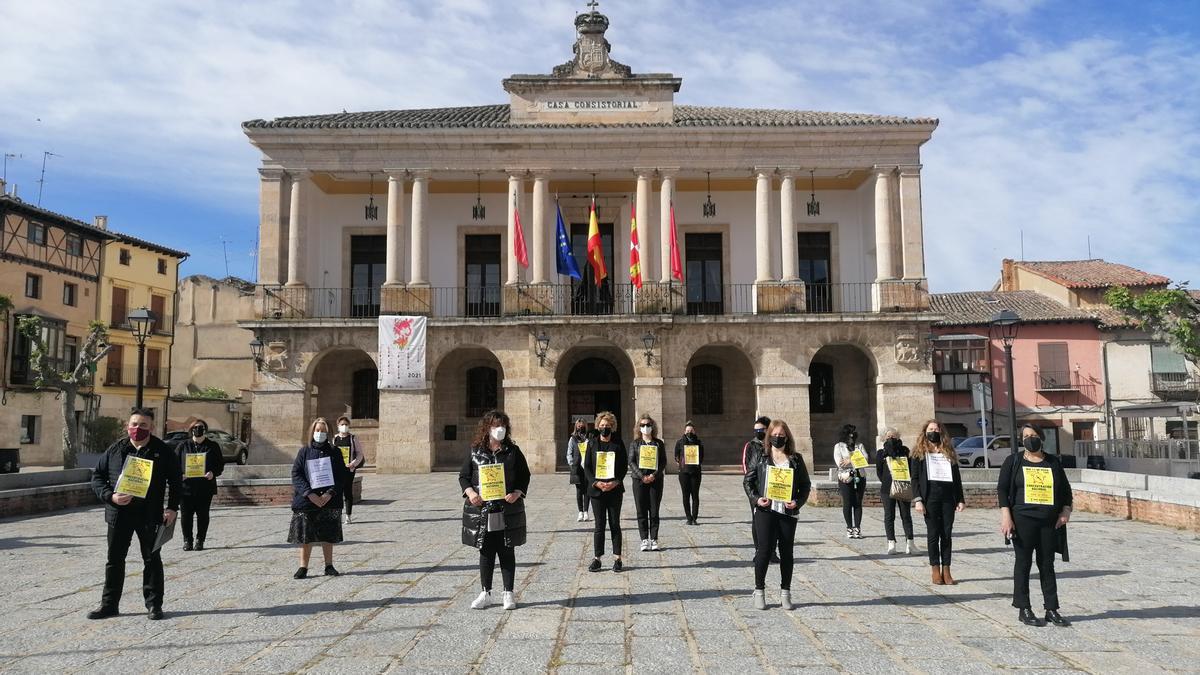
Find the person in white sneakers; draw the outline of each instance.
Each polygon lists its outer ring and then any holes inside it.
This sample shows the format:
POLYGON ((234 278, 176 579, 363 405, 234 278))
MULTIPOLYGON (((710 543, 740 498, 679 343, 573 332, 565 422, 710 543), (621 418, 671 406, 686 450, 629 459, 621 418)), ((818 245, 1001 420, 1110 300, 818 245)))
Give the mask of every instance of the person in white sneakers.
POLYGON ((503 583, 502 603, 505 610, 516 609, 514 592, 516 563, 515 548, 526 543, 526 513, 524 500, 530 479, 530 472, 524 455, 512 439, 510 419, 503 411, 493 410, 483 414, 478 425, 467 457, 460 471, 459 482, 464 497, 462 535, 462 542, 479 550, 481 592, 471 605, 471 609, 482 609, 492 604, 492 586, 496 558, 500 561, 503 583))
POLYGON ((840 433, 840 439, 834 450, 834 460, 838 467, 838 482, 847 534, 848 539, 861 539, 862 504, 866 486, 865 470, 853 466, 853 460, 857 458, 864 464, 869 461, 866 456, 864 447, 858 440, 858 435, 855 424, 845 424, 840 433))
POLYGON ((583 457, 586 453, 588 445, 587 424, 585 420, 580 419, 575 421, 572 435, 568 438, 567 449, 567 457, 569 478, 570 484, 575 485, 577 512, 577 522, 584 522, 590 519, 586 479, 583 474, 583 457))
POLYGON ((647 413, 639 417, 638 427, 639 435, 632 440, 628 448, 629 473, 632 477, 632 488, 641 543, 640 551, 660 551, 658 539, 660 521, 660 512, 667 458, 664 441, 659 438, 657 422, 647 413))
POLYGON ((348 472, 342 491, 344 498, 345 507, 343 517, 344 524, 350 524, 352 520, 352 513, 354 501, 353 486, 356 472, 365 462, 365 456, 355 437, 350 431, 351 420, 346 416, 341 416, 336 420, 337 432, 330 441, 341 453, 348 472))
POLYGON ((910 501, 892 498, 891 493, 893 478, 887 461, 908 457, 910 450, 902 443, 898 429, 888 428, 885 432, 883 447, 876 452, 876 473, 880 482, 881 498, 884 525, 887 542, 887 554, 891 555, 897 552, 895 525, 896 512, 899 511, 904 533, 906 537, 905 554, 911 554, 917 551, 914 540, 910 501))

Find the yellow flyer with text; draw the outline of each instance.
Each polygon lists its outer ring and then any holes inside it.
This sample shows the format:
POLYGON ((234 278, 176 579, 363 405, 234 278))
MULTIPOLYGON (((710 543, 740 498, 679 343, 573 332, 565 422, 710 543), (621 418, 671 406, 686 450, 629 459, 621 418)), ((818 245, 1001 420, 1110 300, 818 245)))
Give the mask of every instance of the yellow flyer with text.
POLYGON ((500 464, 488 464, 479 466, 480 488, 480 497, 485 501, 503 500, 507 494, 504 466, 500 464))
POLYGON ((902 481, 911 481, 909 462, 907 457, 887 458, 888 468, 893 480, 902 481))
POLYGON ((1054 481, 1052 468, 1044 467, 1034 467, 1024 466, 1023 470, 1024 484, 1024 500, 1026 505, 1054 505, 1054 481))
POLYGON ((151 460, 130 455, 127 459, 118 480, 114 492, 125 494, 140 498, 145 498, 147 494, 153 472, 154 462, 151 460))
POLYGON ((641 445, 639 448, 639 469, 646 471, 658 471, 658 448, 654 445, 641 445))
POLYGON ((185 478, 203 478, 206 472, 206 453, 186 453, 185 478))
POLYGON ((684 445, 684 464, 696 466, 700 464, 699 451, 699 445, 694 444, 684 445))
POLYGON ((768 469, 767 492, 766 497, 772 500, 786 502, 792 500, 794 480, 794 470, 789 467, 780 467, 770 466, 768 469))
POLYGON ((596 452, 596 465, 595 477, 599 480, 612 480, 615 475, 615 452, 610 451, 606 452, 596 452))
POLYGON ((864 452, 860 449, 855 449, 850 455, 850 459, 853 469, 864 469, 870 464, 864 452))

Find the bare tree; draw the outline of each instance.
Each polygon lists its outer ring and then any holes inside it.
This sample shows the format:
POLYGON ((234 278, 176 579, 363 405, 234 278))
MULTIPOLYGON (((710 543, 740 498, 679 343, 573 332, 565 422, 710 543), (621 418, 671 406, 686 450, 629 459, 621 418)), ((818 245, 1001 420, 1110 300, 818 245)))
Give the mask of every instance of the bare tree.
POLYGON ((31 341, 31 369, 35 376, 35 384, 39 389, 60 391, 61 414, 63 421, 62 447, 64 468, 75 468, 79 451, 79 438, 75 420, 75 402, 80 389, 91 385, 96 369, 96 364, 107 355, 112 348, 108 341, 108 327, 101 321, 90 321, 88 332, 75 364, 68 364, 72 370, 62 371, 57 369, 56 356, 48 352, 46 345, 46 334, 40 316, 22 316, 18 322, 18 331, 31 341))

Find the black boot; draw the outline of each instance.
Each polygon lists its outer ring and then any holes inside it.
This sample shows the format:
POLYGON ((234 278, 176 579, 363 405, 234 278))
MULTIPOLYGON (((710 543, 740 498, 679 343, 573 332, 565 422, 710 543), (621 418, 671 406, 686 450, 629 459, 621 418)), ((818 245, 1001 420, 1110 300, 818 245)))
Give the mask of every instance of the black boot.
POLYGON ((192 540, 188 539, 185 539, 183 545, 183 551, 190 551, 194 550, 192 540))
POLYGON ((1035 615, 1030 608, 1020 609, 1019 618, 1020 622, 1028 626, 1041 627, 1045 624, 1039 619, 1035 615))
POLYGON ((203 539, 197 539, 194 549, 196 551, 200 551, 204 550, 204 543, 203 539))
POLYGON ((1059 610, 1047 610, 1045 616, 1045 621, 1059 627, 1068 627, 1072 624, 1060 615, 1059 610))
POLYGON ((96 620, 119 616, 118 608, 102 606, 97 609, 92 611, 87 614, 87 618, 90 620, 96 620))

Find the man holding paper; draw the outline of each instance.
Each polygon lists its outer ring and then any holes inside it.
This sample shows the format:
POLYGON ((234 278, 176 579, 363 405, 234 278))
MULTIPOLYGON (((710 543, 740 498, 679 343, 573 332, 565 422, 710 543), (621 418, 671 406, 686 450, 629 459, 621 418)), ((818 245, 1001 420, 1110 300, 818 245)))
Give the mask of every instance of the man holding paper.
POLYGON ((160 527, 173 527, 179 505, 181 489, 181 471, 174 453, 162 440, 152 435, 153 413, 145 409, 135 409, 129 419, 125 437, 112 444, 100 457, 91 481, 92 490, 105 505, 105 519, 107 526, 107 554, 104 585, 100 607, 87 615, 89 619, 102 619, 118 615, 125 574, 125 561, 133 536, 137 536, 144 565, 143 578, 143 593, 149 619, 163 619, 164 573, 160 550, 154 546, 160 527))

